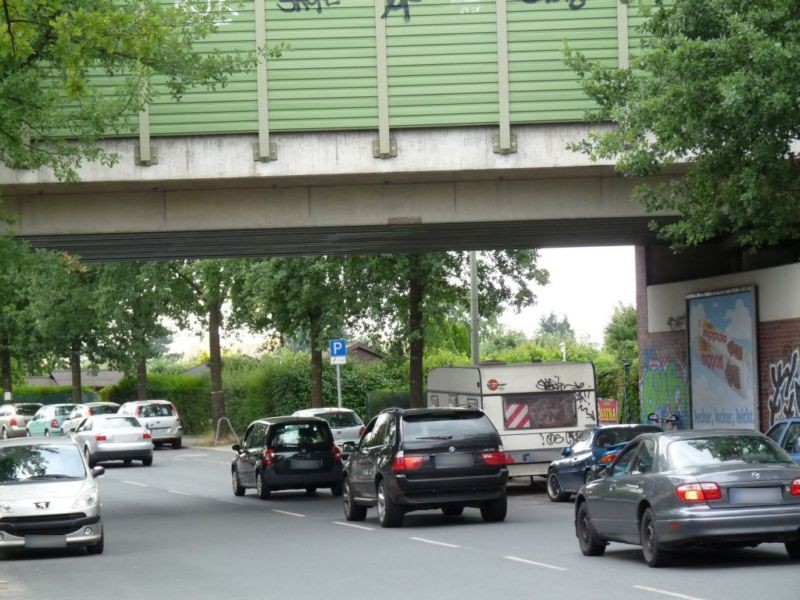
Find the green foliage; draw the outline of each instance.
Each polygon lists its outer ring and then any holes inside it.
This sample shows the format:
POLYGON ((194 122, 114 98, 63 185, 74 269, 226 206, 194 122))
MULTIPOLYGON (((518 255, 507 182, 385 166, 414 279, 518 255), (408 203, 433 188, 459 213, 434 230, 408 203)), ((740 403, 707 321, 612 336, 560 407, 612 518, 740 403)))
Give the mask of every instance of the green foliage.
POLYGON ((631 58, 631 70, 617 70, 589 60, 580 52, 567 49, 567 62, 581 78, 583 88, 599 107, 588 116, 594 120, 615 122, 615 127, 593 133, 574 148, 596 159, 616 159, 617 169, 627 176, 642 177, 666 174, 675 165, 688 162, 685 175, 667 182, 640 185, 635 196, 650 211, 677 211, 681 217, 679 221, 660 226, 660 234, 678 248, 699 243, 720 236, 733 236, 742 247, 754 248, 800 237, 800 167, 793 145, 800 136, 800 82, 796 67, 800 62, 800 11, 796 0, 677 0, 657 5, 642 27, 643 48, 631 58))
MULTIPOLYGON (((173 403, 180 413, 184 433, 189 434, 203 433, 209 430, 211 425, 210 396, 209 382, 207 378, 184 375, 152 374, 148 378, 148 391, 152 399, 166 399, 173 403)), ((109 401, 120 403, 137 400, 136 378, 127 377, 114 386, 103 390, 102 396, 109 401)))
MULTIPOLYGON (((46 404, 69 403, 73 402, 72 397, 72 386, 44 386, 20 385, 15 388, 13 395, 13 399, 14 403, 35 402, 46 404)), ((81 402, 88 402, 99 401, 102 395, 90 388, 83 387, 81 402)))
POLYGON ((575 333, 566 315, 563 315, 560 321, 552 310, 549 314, 540 318, 539 325, 536 336, 536 340, 541 344, 550 346, 554 344, 557 345, 563 342, 573 341, 575 338, 575 333))
POLYGON ((617 303, 609 323, 604 330, 604 349, 614 355, 621 364, 631 363, 638 357, 636 310, 633 306, 627 306, 617 303))

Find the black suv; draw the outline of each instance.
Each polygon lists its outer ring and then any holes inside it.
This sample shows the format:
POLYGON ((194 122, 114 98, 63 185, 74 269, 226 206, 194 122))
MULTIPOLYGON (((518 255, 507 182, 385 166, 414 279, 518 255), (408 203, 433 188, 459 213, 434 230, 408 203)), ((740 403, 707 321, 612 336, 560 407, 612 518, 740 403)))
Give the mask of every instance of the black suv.
POLYGON ((250 424, 241 443, 231 446, 237 454, 232 463, 231 472, 233 493, 237 496, 243 496, 247 488, 255 488, 260 499, 268 499, 273 490, 286 489, 305 489, 307 493, 314 493, 318 487, 330 487, 333 496, 342 494, 342 461, 339 449, 334 443, 330 426, 322 419, 310 417, 302 418, 285 416, 260 419, 250 424))
POLYGON ((501 521, 505 519, 507 508, 506 487, 508 472, 500 437, 488 417, 481 410, 460 408, 396 409, 384 410, 369 423, 363 436, 345 466, 343 477, 343 506, 347 521, 363 521, 368 507, 376 506, 382 527, 401 527, 406 512, 427 509, 441 509, 446 516, 459 516, 466 506, 479 507, 484 521, 501 521))

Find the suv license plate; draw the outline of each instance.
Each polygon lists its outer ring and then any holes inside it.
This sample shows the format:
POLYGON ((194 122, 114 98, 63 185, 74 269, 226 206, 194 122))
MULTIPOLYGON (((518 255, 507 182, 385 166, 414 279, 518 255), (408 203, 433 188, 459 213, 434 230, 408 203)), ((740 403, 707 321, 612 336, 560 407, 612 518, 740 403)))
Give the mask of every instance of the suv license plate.
POLYGON ((67 548, 66 536, 62 535, 29 535, 25 537, 25 547, 29 549, 46 548, 67 548))
POLYGON ((461 453, 457 454, 439 454, 435 456, 434 463, 437 468, 450 468, 469 467, 474 465, 474 455, 470 453, 461 453))

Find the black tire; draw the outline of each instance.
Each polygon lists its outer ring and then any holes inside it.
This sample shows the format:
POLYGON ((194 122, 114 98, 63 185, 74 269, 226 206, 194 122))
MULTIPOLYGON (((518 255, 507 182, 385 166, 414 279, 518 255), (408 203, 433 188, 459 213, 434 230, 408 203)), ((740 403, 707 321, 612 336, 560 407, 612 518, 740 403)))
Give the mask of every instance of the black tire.
POLYGON ((45 430, 44 433, 44 437, 51 437, 51 435, 49 430, 45 430))
POLYGON ((232 472, 232 489, 235 496, 245 496, 246 489, 241 485, 237 470, 233 469, 232 472))
POLYGON ((367 514, 367 507, 356 504, 352 498, 349 480, 345 478, 342 488, 343 508, 345 519, 348 521, 364 521, 367 514))
POLYGON ((316 486, 309 486, 305 488, 306 495, 312 495, 316 494, 317 489, 316 486))
POLYGON ((382 527, 387 528, 401 527, 404 520, 404 512, 401 507, 393 502, 386 492, 386 487, 384 481, 380 480, 377 485, 377 504, 379 521, 382 527))
POLYGON ((450 505, 442 507, 442 512, 444 516, 450 517, 454 517, 461 516, 464 510, 464 506, 458 505, 450 505))
POLYGON ((176 450, 181 448, 182 446, 182 438, 178 438, 174 440, 171 443, 172 448, 176 450))
POLYGON ((151 466, 153 462, 153 458, 152 455, 148 457, 143 459, 142 458, 142 462, 143 466, 147 467, 151 466))
POLYGON ((259 470, 256 474, 256 491, 259 498, 263 500, 269 499, 271 495, 271 489, 263 480, 262 474, 259 470))
POLYGON ((642 516, 640 533, 642 548, 642 552, 646 563, 651 567, 656 568, 665 566, 669 564, 671 557, 670 553, 662 548, 658 540, 653 511, 648 507, 642 516))
POLYGON ((100 540, 94 544, 86 546, 87 553, 91 555, 98 555, 103 553, 104 549, 104 530, 101 534, 100 540))
POLYGON ((5 427, 3 427, 2 432, 2 439, 4 439, 5 440, 9 438, 7 430, 5 427))
POLYGON ((125 466, 130 466, 132 463, 132 459, 124 459, 124 461, 123 461, 125 466))
POLYGON ((342 495, 343 491, 343 482, 340 480, 330 488, 332 496, 337 497, 342 495))
POLYGON ((785 547, 790 559, 794 561, 800 561, 800 541, 795 541, 793 542, 785 542, 785 547))
POLYGON ((481 516, 485 522, 500 522, 505 520, 507 513, 507 497, 504 492, 503 495, 496 499, 488 501, 482 503, 480 508, 481 516))
POLYGON ((88 446, 84 446, 84 456, 88 465, 90 469, 94 467, 96 465, 96 461, 93 459, 91 457, 90 451, 88 446))
POLYGON ((600 540, 594 530, 586 503, 584 502, 579 506, 576 517, 576 534, 581 552, 587 556, 602 556, 606 549, 606 544, 600 540))
POLYGON ((563 491, 558 476, 555 471, 551 471, 548 475, 546 488, 549 499, 554 502, 563 502, 569 499, 569 493, 563 491))
POLYGON ((29 429, 26 429, 26 437, 32 437, 30 432, 29 429))

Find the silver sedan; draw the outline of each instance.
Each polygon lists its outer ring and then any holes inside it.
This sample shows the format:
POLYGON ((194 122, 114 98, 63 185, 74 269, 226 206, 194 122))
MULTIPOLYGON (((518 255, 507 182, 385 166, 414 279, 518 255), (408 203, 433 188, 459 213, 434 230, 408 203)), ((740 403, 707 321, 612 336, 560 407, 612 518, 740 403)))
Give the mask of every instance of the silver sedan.
POLYGON ((582 487, 576 498, 575 526, 580 549, 587 556, 601 556, 610 541, 641 545, 645 561, 652 567, 667 565, 675 551, 687 546, 710 545, 754 546, 768 542, 783 542, 791 559, 800 561, 800 469, 780 447, 764 435, 754 431, 720 430, 716 431, 685 431, 641 435, 628 444, 602 477, 582 487))
POLYGON ((123 460, 127 466, 133 460, 141 460, 144 466, 151 466, 153 459, 153 453, 152 434, 134 417, 115 414, 89 416, 79 425, 73 437, 81 449, 90 467, 102 461, 117 460, 123 460))

